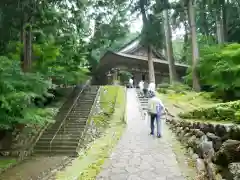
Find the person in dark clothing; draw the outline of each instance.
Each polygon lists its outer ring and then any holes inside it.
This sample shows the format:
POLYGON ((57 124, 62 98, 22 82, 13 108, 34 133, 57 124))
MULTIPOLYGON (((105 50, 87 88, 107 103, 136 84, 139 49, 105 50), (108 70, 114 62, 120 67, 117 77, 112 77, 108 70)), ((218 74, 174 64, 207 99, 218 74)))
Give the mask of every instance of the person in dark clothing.
POLYGON ((147 97, 148 91, 148 84, 145 80, 144 82, 144 85, 143 90, 144 96, 147 97))

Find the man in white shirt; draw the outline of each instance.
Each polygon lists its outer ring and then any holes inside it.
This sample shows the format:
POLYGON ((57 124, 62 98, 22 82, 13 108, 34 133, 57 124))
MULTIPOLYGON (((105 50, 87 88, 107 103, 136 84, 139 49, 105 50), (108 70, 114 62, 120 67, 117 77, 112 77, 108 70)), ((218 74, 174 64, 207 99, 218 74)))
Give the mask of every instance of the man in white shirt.
POLYGON ((148 92, 155 92, 155 83, 153 82, 151 82, 148 87, 148 92))
POLYGON ((130 88, 133 88, 133 79, 131 78, 130 77, 129 82, 130 88))
POLYGON ((161 117, 164 113, 165 112, 166 114, 166 110, 162 102, 155 94, 155 92, 151 91, 149 94, 150 99, 149 99, 148 103, 148 107, 147 109, 151 119, 150 127, 151 129, 151 135, 154 135, 154 123, 156 119, 157 129, 157 136, 159 139, 162 135, 161 128, 162 123, 161 121, 161 117))

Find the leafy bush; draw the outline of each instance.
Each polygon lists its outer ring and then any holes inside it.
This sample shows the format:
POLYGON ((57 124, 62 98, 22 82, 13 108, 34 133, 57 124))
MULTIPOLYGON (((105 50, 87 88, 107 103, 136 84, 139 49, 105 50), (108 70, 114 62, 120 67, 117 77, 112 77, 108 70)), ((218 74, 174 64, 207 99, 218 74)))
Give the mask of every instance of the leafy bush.
MULTIPOLYGON (((199 50, 201 55, 198 67, 198 74, 199 72, 201 86, 205 89, 215 92, 216 97, 220 97, 226 100, 232 100, 240 97, 238 92, 240 92, 240 82, 239 78, 240 72, 240 44, 230 44, 225 46, 221 45, 214 45, 210 46, 206 45, 199 50)), ((192 78, 191 69, 188 69, 188 75, 184 78, 189 84, 192 78)))
POLYGON ((0 128, 13 128, 15 124, 19 123, 24 124, 45 122, 47 119, 44 117, 51 112, 37 108, 34 104, 33 101, 34 98, 43 96, 43 94, 50 96, 51 94, 48 93, 48 89, 53 87, 51 81, 46 80, 43 76, 38 73, 24 73, 21 71, 20 64, 5 57, 0 57, 0 128))
POLYGON ((240 123, 240 115, 239 111, 240 107, 240 101, 232 101, 234 102, 222 103, 221 103, 214 105, 210 107, 201 108, 195 109, 189 112, 181 113, 178 115, 182 118, 191 119, 202 119, 213 120, 222 121, 222 120, 226 121, 230 121, 238 123, 240 123))

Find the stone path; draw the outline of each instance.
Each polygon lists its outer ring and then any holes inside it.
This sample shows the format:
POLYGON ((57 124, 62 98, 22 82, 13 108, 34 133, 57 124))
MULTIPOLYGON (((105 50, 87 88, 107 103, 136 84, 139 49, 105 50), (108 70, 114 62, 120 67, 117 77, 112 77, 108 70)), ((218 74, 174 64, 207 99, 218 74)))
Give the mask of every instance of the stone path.
POLYGON ((135 89, 129 89, 127 93, 127 127, 114 152, 111 156, 109 160, 105 163, 101 172, 96 179, 99 180, 185 180, 184 176, 182 175, 177 163, 176 158, 171 146, 171 142, 168 142, 164 136, 160 139, 149 135, 150 130, 149 126, 143 119, 140 112, 140 105, 137 99, 135 89))

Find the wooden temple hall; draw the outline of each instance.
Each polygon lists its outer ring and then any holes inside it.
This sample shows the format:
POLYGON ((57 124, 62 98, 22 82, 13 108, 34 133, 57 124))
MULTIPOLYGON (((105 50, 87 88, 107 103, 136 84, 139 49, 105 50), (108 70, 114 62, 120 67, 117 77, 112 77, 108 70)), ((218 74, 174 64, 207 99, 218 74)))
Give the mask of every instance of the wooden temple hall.
MULTIPOLYGON (((149 77, 148 68, 148 59, 147 48, 140 45, 139 40, 134 40, 124 47, 118 52, 114 52, 110 51, 106 52, 100 60, 96 74, 98 75, 94 79, 94 84, 102 85, 109 84, 115 80, 119 80, 119 74, 120 70, 128 71, 133 75, 134 81, 136 84, 142 79, 147 81, 149 80, 148 75, 149 77)), ((169 71, 168 62, 161 52, 153 51, 153 56, 152 54, 154 64, 155 76, 155 83, 158 84, 169 81, 169 71)), ((183 64, 175 63, 176 69, 179 79, 185 75, 188 66, 183 64)))

